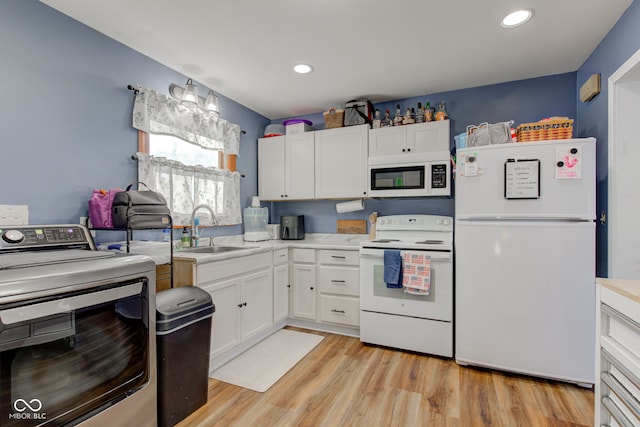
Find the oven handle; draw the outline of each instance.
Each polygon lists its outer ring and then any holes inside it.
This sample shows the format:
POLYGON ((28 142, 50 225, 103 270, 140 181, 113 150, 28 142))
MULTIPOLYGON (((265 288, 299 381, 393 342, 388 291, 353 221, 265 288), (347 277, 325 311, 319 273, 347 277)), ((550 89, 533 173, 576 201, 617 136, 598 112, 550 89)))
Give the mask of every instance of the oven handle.
MULTIPOLYGON (((384 249, 378 249, 360 248, 359 252, 360 258, 374 258, 383 259, 384 253, 384 249)), ((442 252, 422 251, 427 253, 431 260, 451 260, 451 252, 442 252)))
POLYGON ((22 306, 0 311, 0 326, 35 320, 48 316, 70 312, 74 310, 120 299, 135 295, 139 295, 142 290, 143 282, 138 282, 129 285, 116 287, 108 289, 59 299, 45 302, 22 306))

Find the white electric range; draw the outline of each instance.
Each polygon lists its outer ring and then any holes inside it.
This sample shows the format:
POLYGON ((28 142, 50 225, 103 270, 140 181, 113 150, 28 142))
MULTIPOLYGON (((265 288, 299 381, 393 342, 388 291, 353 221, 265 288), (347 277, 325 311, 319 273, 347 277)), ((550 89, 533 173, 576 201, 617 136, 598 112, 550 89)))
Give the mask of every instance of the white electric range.
POLYGON ((376 239, 361 243, 360 252, 360 338, 362 342, 448 357, 453 357, 453 218, 445 216, 421 215, 395 215, 378 217, 376 224, 376 239), (428 295, 418 295, 406 292, 401 288, 389 288, 384 280, 384 250, 417 251, 427 256, 430 263, 430 289, 428 295))

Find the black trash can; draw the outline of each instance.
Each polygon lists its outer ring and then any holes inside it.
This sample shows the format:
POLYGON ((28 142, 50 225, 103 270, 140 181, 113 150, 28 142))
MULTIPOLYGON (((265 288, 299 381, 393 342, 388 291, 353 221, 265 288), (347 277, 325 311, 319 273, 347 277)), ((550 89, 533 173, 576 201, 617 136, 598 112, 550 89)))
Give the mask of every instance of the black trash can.
POLYGON ((209 294, 200 288, 190 286, 170 289, 158 293, 156 297, 156 328, 158 403, 158 427, 173 426, 207 402, 209 356, 211 329, 211 320, 215 307, 209 294))

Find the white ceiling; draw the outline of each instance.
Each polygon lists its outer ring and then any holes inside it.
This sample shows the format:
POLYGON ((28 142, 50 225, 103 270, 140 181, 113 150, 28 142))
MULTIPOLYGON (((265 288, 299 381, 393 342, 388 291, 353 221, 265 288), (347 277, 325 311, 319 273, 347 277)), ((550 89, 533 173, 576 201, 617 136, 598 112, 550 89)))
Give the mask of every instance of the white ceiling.
MULTIPOLYGON (((441 92, 574 71, 580 67, 633 0, 386 0, 224 0, 41 0, 42 2, 267 117, 273 119, 320 112, 356 97, 369 97, 374 103, 441 92), (535 9, 535 14, 529 23, 519 28, 503 29, 499 21, 509 12, 523 7, 535 9), (291 67, 298 62, 310 63, 316 70, 311 74, 298 76, 291 67)), ((207 91, 201 88, 200 95, 205 96, 207 91)))

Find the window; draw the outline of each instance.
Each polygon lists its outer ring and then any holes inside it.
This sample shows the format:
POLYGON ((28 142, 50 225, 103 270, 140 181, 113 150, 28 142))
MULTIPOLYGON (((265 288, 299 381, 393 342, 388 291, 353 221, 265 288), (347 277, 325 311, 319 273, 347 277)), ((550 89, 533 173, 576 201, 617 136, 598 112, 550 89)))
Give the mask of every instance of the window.
MULTIPOLYGON (((239 152, 240 127, 221 118, 186 108, 178 101, 151 89, 139 87, 136 93, 132 117, 133 127, 139 130, 138 179, 154 190, 164 195, 169 205, 174 225, 189 225, 192 211, 199 204, 209 205, 215 212, 218 225, 240 224, 242 220, 240 205, 240 176, 235 170, 235 157, 239 152)), ((204 209, 197 213, 203 225, 211 224, 210 214, 204 209)))
MULTIPOLYGON (((224 156, 221 150, 206 149, 172 136, 139 132, 139 179, 153 189, 161 193, 167 200, 175 226, 189 225, 193 208, 200 204, 209 205, 214 211, 216 216, 215 221, 219 226, 241 223, 239 203, 239 173, 223 169, 224 159, 235 168, 235 156, 224 156)), ((202 225, 211 225, 215 222, 205 208, 196 213, 202 225)))
POLYGON ((194 166, 198 164, 207 167, 221 167, 220 161, 222 157, 220 150, 206 149, 194 144, 189 143, 179 138, 169 135, 149 134, 149 154, 158 157, 163 157, 180 162, 186 165, 194 166))

